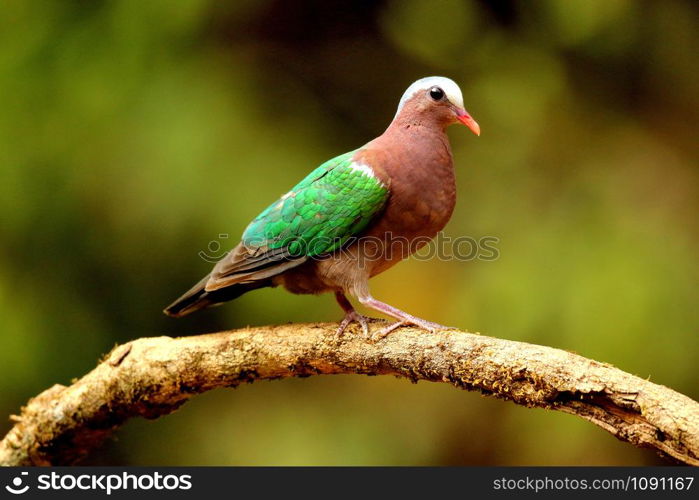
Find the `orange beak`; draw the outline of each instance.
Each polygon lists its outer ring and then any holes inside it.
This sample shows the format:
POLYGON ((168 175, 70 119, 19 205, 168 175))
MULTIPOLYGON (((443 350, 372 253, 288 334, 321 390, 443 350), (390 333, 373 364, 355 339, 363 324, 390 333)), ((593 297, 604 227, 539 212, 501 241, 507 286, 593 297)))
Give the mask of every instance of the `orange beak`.
POLYGON ((470 129, 475 135, 480 136, 480 127, 476 121, 463 109, 456 109, 456 114, 459 121, 470 129))

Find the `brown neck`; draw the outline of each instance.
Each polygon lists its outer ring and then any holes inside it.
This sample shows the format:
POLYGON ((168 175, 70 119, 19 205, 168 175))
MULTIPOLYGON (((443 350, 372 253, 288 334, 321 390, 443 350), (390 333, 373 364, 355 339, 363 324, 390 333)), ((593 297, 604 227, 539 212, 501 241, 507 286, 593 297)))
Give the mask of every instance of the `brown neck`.
POLYGON ((393 121, 382 135, 370 143, 374 147, 384 148, 392 156, 396 159, 400 158, 401 165, 395 165, 395 161, 387 161, 387 167, 425 171, 423 172, 428 175, 442 175, 453 171, 451 147, 445 131, 447 125, 424 120, 418 115, 403 118, 399 117, 393 121))
POLYGON ((453 203, 455 197, 455 182, 451 150, 448 138, 442 126, 418 121, 395 120, 382 135, 367 145, 362 154, 369 164, 373 166, 378 176, 389 185, 394 195, 426 199, 437 197, 453 203))

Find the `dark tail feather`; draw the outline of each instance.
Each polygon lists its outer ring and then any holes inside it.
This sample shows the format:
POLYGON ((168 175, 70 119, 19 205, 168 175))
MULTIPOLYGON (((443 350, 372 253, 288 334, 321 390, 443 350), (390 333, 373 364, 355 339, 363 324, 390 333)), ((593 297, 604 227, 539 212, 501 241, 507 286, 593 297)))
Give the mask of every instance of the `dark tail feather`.
POLYGON ((167 315, 174 317, 181 317, 195 311, 213 305, 204 289, 210 275, 207 275, 188 291, 162 311, 167 315))
POLYGON ((271 286, 273 286, 272 281, 266 280, 243 283, 237 283, 221 289, 210 292, 206 292, 204 288, 209 279, 210 275, 208 275, 199 282, 188 291, 162 311, 167 315, 173 317, 181 317, 201 309, 214 306, 236 298, 251 290, 271 286))

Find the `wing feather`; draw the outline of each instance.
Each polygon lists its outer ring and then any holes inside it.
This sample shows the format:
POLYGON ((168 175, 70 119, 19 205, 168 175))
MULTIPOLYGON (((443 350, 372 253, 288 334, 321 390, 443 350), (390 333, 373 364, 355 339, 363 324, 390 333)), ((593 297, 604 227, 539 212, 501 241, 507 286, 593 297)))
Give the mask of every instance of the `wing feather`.
POLYGON ((389 190, 372 172, 366 165, 358 165, 353 159, 355 151, 337 157, 323 164, 253 220, 244 232, 241 243, 216 265, 206 285, 206 291, 213 291, 236 283, 266 279, 305 262, 310 258, 329 253, 345 244, 351 236, 357 235, 380 213, 389 195, 389 190))

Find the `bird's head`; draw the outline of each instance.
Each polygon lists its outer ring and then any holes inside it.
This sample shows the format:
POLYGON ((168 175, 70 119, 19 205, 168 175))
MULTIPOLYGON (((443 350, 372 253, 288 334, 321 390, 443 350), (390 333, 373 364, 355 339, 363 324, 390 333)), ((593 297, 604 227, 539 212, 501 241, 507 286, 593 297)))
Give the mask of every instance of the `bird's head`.
POLYGON ((445 127, 452 124, 459 122, 465 125, 476 135, 480 135, 480 127, 464 108, 461 90, 453 80, 445 77, 434 76, 420 79, 411 84, 401 98, 395 117, 394 122, 399 120, 408 123, 430 121, 445 127))

